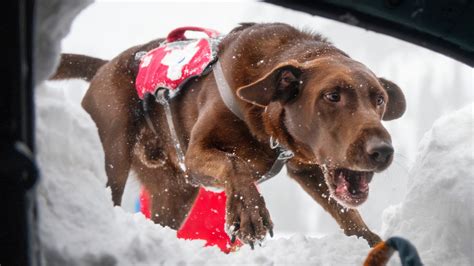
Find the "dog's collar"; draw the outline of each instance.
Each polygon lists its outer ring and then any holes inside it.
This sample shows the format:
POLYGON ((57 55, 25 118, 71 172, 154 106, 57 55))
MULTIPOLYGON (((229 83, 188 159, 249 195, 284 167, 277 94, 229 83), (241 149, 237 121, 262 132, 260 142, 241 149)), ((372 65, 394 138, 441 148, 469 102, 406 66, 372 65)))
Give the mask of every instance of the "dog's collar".
POLYGON ((270 136, 270 146, 272 149, 276 149, 279 155, 273 164, 270 170, 257 181, 258 184, 262 183, 278 174, 286 163, 289 160, 294 157, 294 153, 292 151, 285 148, 279 144, 278 140, 274 139, 270 136))
MULTIPOLYGON (((218 59, 214 65, 214 69, 213 73, 220 96, 227 108, 236 116, 244 122, 244 117, 241 110, 238 105, 234 97, 234 94, 229 85, 224 75, 220 61, 218 59)), ((294 157, 294 153, 290 150, 285 148, 279 143, 277 139, 270 137, 270 145, 271 149, 277 150, 279 155, 273 164, 270 170, 257 181, 257 183, 261 183, 273 177, 279 173, 288 160, 294 157)))
POLYGON ((244 121, 244 117, 236 101, 235 100, 233 92, 230 87, 226 79, 221 66, 220 60, 217 60, 214 66, 214 70, 213 72, 214 76, 220 96, 227 108, 236 116, 240 119, 244 121))

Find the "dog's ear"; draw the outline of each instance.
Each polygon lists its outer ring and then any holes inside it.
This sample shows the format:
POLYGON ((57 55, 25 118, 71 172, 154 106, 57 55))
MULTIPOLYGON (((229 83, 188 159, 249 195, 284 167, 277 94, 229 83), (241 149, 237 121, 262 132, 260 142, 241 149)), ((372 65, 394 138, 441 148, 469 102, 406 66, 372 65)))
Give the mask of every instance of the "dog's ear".
POLYGON ((383 120, 387 121, 399 118, 403 115, 406 109, 406 102, 405 97, 401 89, 394 83, 390 81, 383 78, 379 78, 379 81, 386 91, 389 98, 387 103, 387 107, 383 117, 383 120))
POLYGON ((258 80, 248 85, 242 87, 237 90, 237 96, 247 102, 263 107, 267 106, 271 101, 279 101, 283 103, 287 103, 297 97, 300 92, 301 86, 301 82, 300 78, 303 70, 295 63, 290 62, 278 66, 264 75, 258 80))

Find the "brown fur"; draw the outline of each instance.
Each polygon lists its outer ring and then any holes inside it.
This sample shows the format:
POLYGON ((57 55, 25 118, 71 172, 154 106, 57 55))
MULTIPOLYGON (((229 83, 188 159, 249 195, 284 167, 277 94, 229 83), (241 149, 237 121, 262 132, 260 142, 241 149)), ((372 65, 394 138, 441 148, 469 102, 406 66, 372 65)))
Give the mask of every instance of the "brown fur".
MULTIPOLYGON (((183 94, 173 99, 171 104, 180 141, 185 152, 188 173, 182 173, 179 168, 162 107, 152 101, 150 115, 159 135, 154 134, 145 123, 141 103, 137 96, 134 84, 137 68, 135 53, 149 50, 159 45, 161 40, 130 48, 101 67, 96 64, 93 68, 98 69, 83 100, 83 106, 96 123, 105 154, 105 165, 114 203, 119 206, 127 177, 132 168, 152 195, 152 219, 156 223, 178 229, 192 206, 198 190, 188 182, 224 188, 227 194, 227 223, 240 230, 232 232, 247 244, 262 239, 273 226, 263 198, 253 183, 269 170, 278 154, 268 146, 270 135, 296 154, 287 164, 288 173, 327 211, 332 215, 347 235, 363 236, 371 246, 380 241, 379 237, 368 229, 356 209, 341 212, 344 203, 357 205, 358 201, 344 202, 344 198, 328 200, 329 195, 338 195, 331 188, 331 175, 322 173, 322 164, 331 170, 340 167, 361 171, 382 171, 391 163, 391 152, 379 153, 381 143, 392 152, 390 136, 381 124, 380 119, 390 120, 400 117, 406 108, 403 94, 395 84, 377 77, 363 65, 353 60, 319 35, 303 32, 284 24, 244 24, 228 34, 221 44, 219 58, 229 85, 236 92, 236 100, 245 117, 244 121, 237 118, 224 104, 218 93, 213 73, 189 82, 183 94), (339 92, 340 102, 331 102, 326 94, 333 91, 339 92), (383 97, 387 103, 379 106, 375 104, 377 97, 383 97)), ((65 55, 55 78, 79 77, 82 70, 84 79, 91 77, 87 69, 64 70, 71 65, 70 56, 65 55)), ((93 64, 100 61, 83 58, 93 64)))
POLYGON ((50 79, 54 80, 58 80, 70 78, 81 78, 89 82, 95 75, 98 69, 108 62, 107 61, 96 58, 81 55, 71 54, 62 54, 59 65, 62 66, 58 70, 50 79))

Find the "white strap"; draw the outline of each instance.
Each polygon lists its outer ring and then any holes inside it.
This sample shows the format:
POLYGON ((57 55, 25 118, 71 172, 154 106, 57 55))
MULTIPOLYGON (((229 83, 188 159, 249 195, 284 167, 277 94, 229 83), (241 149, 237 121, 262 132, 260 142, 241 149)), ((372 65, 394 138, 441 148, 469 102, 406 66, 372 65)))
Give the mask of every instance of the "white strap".
POLYGON ((157 90, 156 97, 157 102, 163 106, 165 113, 170 133, 172 139, 173 145, 175 149, 180 169, 184 172, 186 172, 185 159, 184 153, 181 147, 177 133, 175 128, 172 114, 170 106, 169 101, 170 100, 168 95, 169 91, 168 89, 161 89, 157 90))
POLYGON ((233 91, 231 90, 225 77, 221 66, 220 60, 218 60, 215 64, 213 73, 215 78, 219 93, 220 93, 221 98, 228 109, 235 115, 242 120, 244 120, 244 117, 240 109, 235 100, 233 91))

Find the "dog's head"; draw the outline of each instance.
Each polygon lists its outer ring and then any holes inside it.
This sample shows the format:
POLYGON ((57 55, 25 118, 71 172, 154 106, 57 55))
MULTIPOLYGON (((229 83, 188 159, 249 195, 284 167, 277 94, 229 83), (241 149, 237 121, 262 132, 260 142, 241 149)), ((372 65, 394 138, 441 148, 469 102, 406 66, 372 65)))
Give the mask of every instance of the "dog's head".
POLYGON ((296 155, 308 159, 313 163, 320 165, 325 175, 325 180, 334 199, 348 207, 355 207, 363 203, 368 197, 368 185, 374 173, 386 169, 392 162, 394 150, 391 143, 391 137, 380 121, 399 118, 405 111, 405 101, 403 93, 397 85, 385 79, 376 77, 366 66, 343 55, 332 55, 304 62, 290 60, 283 62, 256 81, 237 90, 237 95, 245 101, 264 108, 266 113, 280 113, 281 123, 297 147, 296 155))

